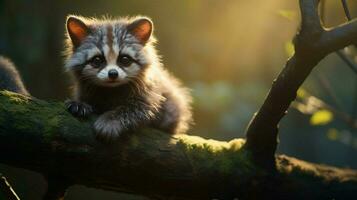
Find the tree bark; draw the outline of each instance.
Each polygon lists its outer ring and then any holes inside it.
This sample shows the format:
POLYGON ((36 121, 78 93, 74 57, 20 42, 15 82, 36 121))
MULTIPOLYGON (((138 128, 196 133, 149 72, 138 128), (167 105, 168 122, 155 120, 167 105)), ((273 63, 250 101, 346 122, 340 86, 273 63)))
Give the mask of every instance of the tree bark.
POLYGON ((236 139, 228 142, 211 140, 207 140, 196 136, 180 135, 173 136, 151 129, 145 129, 124 135, 120 140, 112 144, 104 144, 97 141, 94 136, 91 126, 92 119, 81 121, 71 116, 66 110, 62 102, 48 102, 34 98, 6 91, 0 91, 0 162, 13 166, 27 169, 39 172, 45 175, 50 174, 56 174, 67 180, 72 184, 81 184, 87 186, 123 192, 134 193, 165 199, 257 199, 269 197, 273 198, 306 199, 357 199, 357 172, 349 169, 340 169, 306 162, 282 155, 276 157, 276 169, 274 173, 253 163, 252 154, 244 145, 246 140, 236 139))

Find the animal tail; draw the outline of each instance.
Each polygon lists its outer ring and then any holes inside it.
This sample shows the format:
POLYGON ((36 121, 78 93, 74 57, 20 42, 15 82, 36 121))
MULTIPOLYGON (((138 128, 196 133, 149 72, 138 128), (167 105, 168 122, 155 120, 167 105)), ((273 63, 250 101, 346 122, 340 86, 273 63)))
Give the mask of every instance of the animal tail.
POLYGON ((18 71, 15 66, 11 60, 5 57, 0 55, 0 90, 6 90, 18 93, 25 95, 29 95, 29 93, 26 88, 18 71))

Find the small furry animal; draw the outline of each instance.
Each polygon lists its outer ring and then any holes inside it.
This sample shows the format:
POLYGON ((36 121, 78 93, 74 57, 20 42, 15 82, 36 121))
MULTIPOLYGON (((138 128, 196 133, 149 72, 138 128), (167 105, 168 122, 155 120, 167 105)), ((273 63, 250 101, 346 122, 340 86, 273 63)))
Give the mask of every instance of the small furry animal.
POLYGON ((11 60, 3 56, 0 56, 0 90, 6 90, 19 93, 25 95, 29 95, 28 91, 24 85, 20 75, 17 70, 15 66, 11 61, 11 60))
POLYGON ((172 134, 185 133, 192 121, 191 106, 191 97, 187 89, 183 87, 177 79, 164 69, 154 47, 155 39, 152 34, 153 30, 153 23, 148 17, 121 18, 113 20, 109 19, 99 20, 70 15, 67 19, 67 60, 65 66, 73 75, 75 82, 74 100, 67 101, 67 107, 70 113, 78 117, 85 117, 93 112, 100 115, 93 125, 98 138, 109 141, 116 140, 122 133, 145 126, 156 128, 172 134))

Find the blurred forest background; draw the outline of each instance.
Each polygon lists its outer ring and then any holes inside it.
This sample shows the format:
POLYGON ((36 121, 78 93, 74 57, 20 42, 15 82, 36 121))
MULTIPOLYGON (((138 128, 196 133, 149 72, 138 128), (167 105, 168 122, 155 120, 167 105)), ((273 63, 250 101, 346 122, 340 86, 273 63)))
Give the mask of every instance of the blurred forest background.
MULTIPOLYGON (((129 0, 77 1, 63 0, 44 1, 38 0, 0 0, 0 53, 9 57, 14 61, 22 75, 25 83, 33 96, 44 99, 64 100, 69 97, 70 80, 63 68, 63 58, 62 54, 64 35, 65 19, 68 14, 77 14, 85 16, 110 16, 147 15, 153 19, 155 26, 155 34, 159 41, 157 45, 165 66, 191 88, 194 99, 194 114, 196 125, 191 129, 190 134, 221 140, 228 140, 238 137, 244 137, 244 130, 253 114, 259 108, 274 79, 282 68, 287 59, 293 52, 291 41, 296 31, 299 20, 298 0, 251 1, 235 0, 129 0)), ((298 98, 281 124, 279 152, 310 161, 344 167, 357 168, 357 125, 350 120, 357 117, 357 75, 334 53, 324 59, 309 77, 298 94, 298 98)), ((10 181, 22 199, 39 199, 44 192, 45 182, 40 175, 0 165, 0 170, 10 181)), ((125 195, 76 186, 70 189, 68 199, 146 199, 138 196, 125 195)), ((346 21, 340 1, 326 0, 325 19, 326 26, 333 26, 346 21)), ((348 0, 349 6, 353 17, 357 17, 357 0, 348 0)))

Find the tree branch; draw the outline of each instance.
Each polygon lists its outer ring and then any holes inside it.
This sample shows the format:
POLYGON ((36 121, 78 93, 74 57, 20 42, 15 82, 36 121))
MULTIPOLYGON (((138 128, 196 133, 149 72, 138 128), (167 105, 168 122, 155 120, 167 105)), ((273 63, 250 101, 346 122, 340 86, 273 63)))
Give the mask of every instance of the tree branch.
POLYGON ((321 23, 320 17, 318 13, 318 8, 319 0, 300 0, 300 5, 301 21, 301 25, 302 29, 304 29, 308 30, 312 32, 321 32, 323 29, 321 23))
POLYGON ((92 121, 80 121, 67 113, 62 103, 44 101, 24 96, 15 93, 0 91, 0 152, 0 162, 14 166, 33 170, 43 174, 54 173, 68 180, 73 184, 80 184, 93 187, 116 191, 140 194, 163 199, 238 199, 325 199, 329 198, 342 199, 350 199, 357 198, 357 171, 336 168, 309 163, 285 156, 277 156, 275 174, 259 166, 252 161, 251 152, 244 147, 244 139, 236 139, 228 142, 208 140, 195 136, 181 135, 173 136, 154 130, 141 130, 135 133, 127 134, 115 144, 103 144, 96 141, 90 125, 92 121))
MULTIPOLYGON (((2 193, 6 198, 6 199, 11 200, 19 200, 19 198, 9 183, 5 177, 0 174, 0 190, 2 193)), ((1 198, 1 193, 0 196, 1 198)))
MULTIPOLYGON (((336 53, 346 64, 348 66, 357 74, 357 66, 351 61, 350 61, 342 50, 338 50, 340 51, 336 51, 336 53)), ((350 21, 352 20, 350 12, 346 0, 341 0, 342 4, 344 9, 345 15, 348 21, 350 21)))
POLYGON ((347 57, 343 51, 339 50, 340 51, 336 51, 336 53, 347 66, 357 75, 357 64, 356 64, 347 57))
POLYGON ((326 55, 333 52, 343 48, 349 45, 356 44, 357 44, 357 19, 356 19, 326 31, 322 36, 319 42, 320 47, 319 47, 322 52, 323 50, 325 55, 326 55))
POLYGON ((348 5, 346 0, 341 0, 344 10, 347 20, 350 21, 352 18, 350 12, 348 8, 348 5))
POLYGON ((287 111, 291 103, 296 97, 296 93, 298 89, 313 69, 326 55, 351 44, 357 44, 357 21, 355 20, 331 29, 326 29, 322 27, 318 11, 319 0, 299 0, 302 19, 300 30, 294 38, 295 53, 287 62, 284 68, 273 83, 272 87, 259 111, 254 115, 246 131, 247 138, 246 147, 252 152, 257 164, 267 168, 274 169, 274 156, 277 145, 278 124, 287 111))

